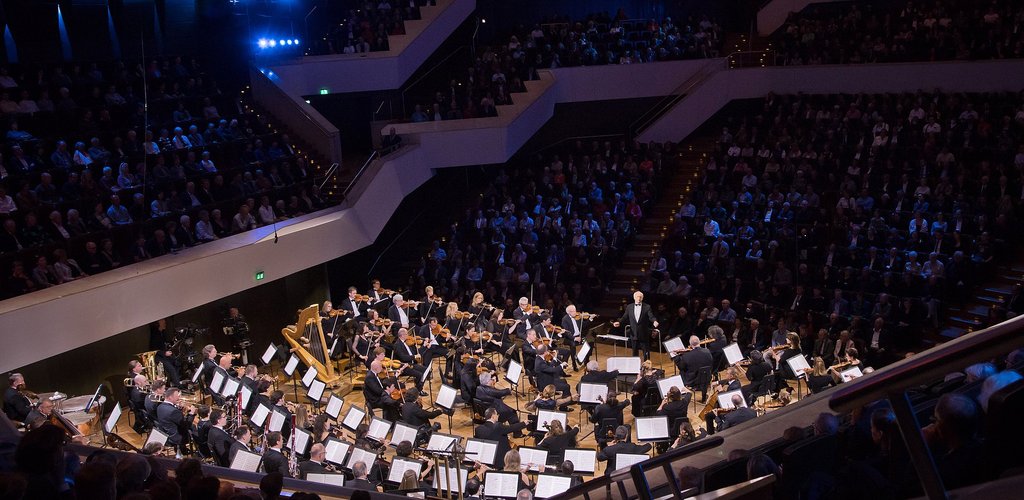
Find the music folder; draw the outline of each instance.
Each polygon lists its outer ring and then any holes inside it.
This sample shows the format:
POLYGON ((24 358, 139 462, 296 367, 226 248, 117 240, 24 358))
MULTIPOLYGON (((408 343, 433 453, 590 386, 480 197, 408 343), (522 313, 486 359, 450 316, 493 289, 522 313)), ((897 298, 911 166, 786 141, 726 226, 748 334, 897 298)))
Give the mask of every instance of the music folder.
POLYGON ((461 437, 452 435, 433 432, 425 448, 427 452, 439 452, 450 451, 454 448, 453 443, 456 443, 456 447, 461 441, 461 437))
POLYGON ((603 400, 606 397, 608 389, 607 384, 582 383, 581 382, 579 390, 579 402, 587 404, 600 404, 599 397, 603 400))
POLYGON ((523 370, 523 366, 515 360, 510 360, 505 376, 505 379, 510 383, 518 386, 523 370))
POLYGON ((235 454, 231 462, 230 467, 231 469, 249 472, 258 472, 262 457, 258 454, 239 449, 235 454))
POLYGON ((405 470, 411 470, 415 471, 418 477, 422 472, 423 463, 417 460, 396 456, 393 460, 387 479, 387 481, 396 484, 401 483, 405 470))
POLYGON ((241 398, 241 404, 244 412, 247 407, 249 407, 249 403, 253 393, 252 389, 245 385, 240 386, 241 398))
POLYGON ((251 415, 250 421, 258 427, 262 427, 270 414, 272 410, 269 406, 264 403, 260 403, 254 411, 252 417, 251 415))
POLYGON ((378 442, 383 442, 386 438, 392 426, 392 422, 385 419, 374 416, 372 416, 367 432, 366 437, 374 440, 378 442))
POLYGON ((224 381, 220 393, 222 397, 229 398, 236 396, 241 385, 241 381, 236 378, 228 376, 224 381))
POLYGON ((307 397, 311 400, 317 404, 319 404, 324 394, 326 388, 326 384, 318 379, 314 379, 311 383, 307 391, 307 397))
MULTIPOLYGON (((307 453, 311 445, 312 437, 310 432, 298 427, 296 427, 293 432, 294 440, 294 450, 301 454, 307 453)), ((292 439, 290 438, 285 444, 288 449, 292 449, 292 439)))
POLYGON ((451 492, 456 493, 464 490, 466 483, 468 479, 469 469, 463 468, 459 468, 449 467, 447 475, 443 474, 443 469, 434 474, 433 485, 434 489, 446 491, 450 490, 451 492))
POLYGON ((337 395, 332 394, 330 398, 326 407, 325 412, 331 417, 336 420, 339 418, 344 403, 343 399, 336 396, 337 395))
POLYGON ((738 389, 733 391, 722 392, 718 394, 717 402, 720 408, 728 410, 735 408, 734 404, 732 402, 732 397, 735 395, 740 395, 741 402, 740 407, 748 407, 746 400, 742 396, 742 389, 738 389))
POLYGON ((723 353, 729 365, 734 365, 744 360, 745 359, 742 353, 740 346, 736 343, 731 343, 723 348, 723 353))
POLYGON ((840 376, 843 382, 848 382, 859 377, 863 376, 863 374, 859 367, 854 366, 840 372, 840 376))
POLYGON ((467 440, 465 451, 465 460, 469 462, 476 461, 489 466, 494 465, 498 442, 494 441, 472 438, 467 440))
POLYGON ((573 462, 575 473, 588 474, 594 474, 596 467, 597 449, 581 448, 569 448, 564 450, 563 460, 573 462))
POLYGON ((329 438, 326 446, 325 455, 325 460, 338 466, 342 466, 349 451, 353 446, 351 443, 334 438, 329 438))
POLYGON ((345 476, 342 474, 319 474, 311 473, 306 475, 305 480, 322 484, 326 484, 338 486, 344 486, 344 482, 345 476))
POLYGON ((354 464, 361 461, 366 465, 368 471, 372 468, 378 455, 374 452, 362 449, 363 448, 353 447, 351 453, 344 467, 350 470, 353 468, 354 464))
POLYGON ((635 426, 638 441, 643 442, 668 440, 670 436, 669 429, 670 423, 667 416, 661 415, 662 416, 639 417, 635 418, 635 426))
POLYGON ((280 432, 285 425, 290 423, 290 418, 286 411, 277 407, 275 407, 270 415, 270 421, 268 425, 268 430, 271 432, 280 432))
POLYGON ((148 436, 143 448, 147 445, 154 442, 159 443, 162 445, 166 445, 168 436, 160 431, 154 428, 150 432, 149 436, 148 436))
POLYGON ((525 465, 530 471, 543 472, 548 456, 548 450, 544 449, 522 446, 518 448, 521 459, 521 464, 525 465))
POLYGON ((560 421, 564 429, 567 430, 567 413, 563 412, 548 410, 538 410, 536 427, 535 430, 545 432, 547 429, 543 426, 554 420, 560 421))
POLYGON ((199 379, 203 372, 203 369, 201 364, 200 366, 196 368, 191 379, 192 383, 198 383, 199 379))
POLYGON ((678 355, 673 351, 684 349, 685 347, 683 340, 681 336, 677 336, 670 339, 664 341, 663 344, 666 353, 670 354, 670 358, 674 358, 678 355))
POLYGON ((564 492, 570 488, 572 480, 571 476, 551 474, 538 474, 534 495, 534 497, 544 499, 549 498, 564 492))
POLYGON ((302 378, 302 382, 304 386, 309 387, 313 380, 315 380, 318 374, 317 370, 314 366, 310 366, 305 373, 302 378))
POLYGON ((121 407, 119 402, 117 402, 105 422, 104 426, 104 430, 108 433, 112 433, 121 415, 122 411, 121 407))
POLYGON ((343 427, 353 431, 357 430, 358 425, 362 423, 367 412, 362 408, 352 405, 341 423, 343 427))
POLYGON ((272 342, 261 356, 261 360, 264 365, 269 365, 277 353, 277 347, 272 342))
POLYGON ((426 383, 432 372, 433 360, 431 360, 426 366, 423 374, 420 381, 422 383, 426 383))
POLYGON ((591 345, 585 340, 580 344, 580 347, 576 355, 577 363, 583 364, 592 349, 591 345))
POLYGON ((509 473, 503 472, 487 471, 485 475, 484 488, 484 497, 512 498, 516 498, 518 493, 519 477, 519 473, 513 472, 509 473))
POLYGON ((436 405, 447 410, 451 410, 453 408, 457 394, 457 390, 453 387, 442 383, 435 401, 436 405))
POLYGON ((214 371, 213 375, 209 384, 209 388, 212 393, 220 394, 227 376, 226 372, 221 368, 217 367, 214 371))
POLYGON ((666 397, 669 391, 672 387, 676 387, 683 391, 686 389, 681 375, 673 375, 673 376, 664 378, 657 381, 657 385, 662 398, 666 397))
POLYGON ((391 440, 391 445, 397 447, 397 445, 404 441, 407 441, 415 444, 418 431, 418 428, 415 427, 400 421, 395 422, 391 440))
POLYGON ((606 368, 609 372, 617 370, 620 375, 635 375, 640 373, 641 363, 642 363, 640 357, 609 357, 606 361, 606 368))
POLYGON ((294 373, 300 361, 297 355, 293 353, 287 362, 283 369, 283 370, 287 376, 291 377, 294 373))
POLYGON ((613 470, 617 471, 631 466, 649 459, 650 457, 646 454, 637 454, 617 453, 614 458, 614 466, 613 470))
POLYGON ((807 374, 807 370, 811 368, 806 358, 803 354, 798 354, 786 359, 786 361, 792 372, 797 378, 806 378, 807 374))

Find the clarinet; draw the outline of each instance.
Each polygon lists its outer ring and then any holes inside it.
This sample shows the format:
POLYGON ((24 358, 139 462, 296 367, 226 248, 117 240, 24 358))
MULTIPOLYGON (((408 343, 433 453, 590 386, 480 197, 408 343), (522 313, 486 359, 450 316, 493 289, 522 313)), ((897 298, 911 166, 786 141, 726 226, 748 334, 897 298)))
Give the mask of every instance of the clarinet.
POLYGON ((290 447, 291 452, 289 456, 289 470, 292 477, 297 477, 298 472, 297 453, 295 446, 296 436, 296 416, 292 413, 291 418, 292 431, 290 437, 290 447))
POLYGON ((243 392, 239 391, 236 396, 236 429, 242 425, 242 418, 243 414, 242 409, 242 393, 243 392))

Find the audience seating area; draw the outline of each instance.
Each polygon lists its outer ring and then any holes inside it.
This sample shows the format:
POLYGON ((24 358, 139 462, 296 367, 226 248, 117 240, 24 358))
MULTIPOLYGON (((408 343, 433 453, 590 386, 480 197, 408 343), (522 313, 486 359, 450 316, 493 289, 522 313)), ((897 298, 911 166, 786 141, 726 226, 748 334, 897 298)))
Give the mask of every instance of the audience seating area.
POLYGON ((147 62, 35 67, 0 67, 0 120, 6 130, 0 164, 0 267, 3 271, 3 298, 12 297, 169 253, 235 233, 319 209, 323 205, 312 183, 312 168, 306 155, 299 154, 286 135, 279 134, 246 106, 240 92, 223 92, 195 61, 177 57, 147 62))
POLYGON ((981 2, 969 0, 925 0, 920 2, 869 1, 814 4, 791 16, 787 22, 773 37, 777 45, 777 63, 787 65, 816 64, 838 64, 1016 58, 1024 57, 1024 39, 1018 26, 1024 17, 1024 4, 1011 0, 997 0, 981 2))
POLYGON ((346 0, 342 1, 323 2, 316 7, 323 10, 316 13, 318 19, 330 19, 330 28, 318 38, 311 40, 306 52, 307 56, 334 54, 349 54, 390 50, 389 37, 406 34, 405 21, 420 19, 420 7, 427 5, 436 5, 436 0, 415 0, 411 1, 389 0, 372 1, 346 0))

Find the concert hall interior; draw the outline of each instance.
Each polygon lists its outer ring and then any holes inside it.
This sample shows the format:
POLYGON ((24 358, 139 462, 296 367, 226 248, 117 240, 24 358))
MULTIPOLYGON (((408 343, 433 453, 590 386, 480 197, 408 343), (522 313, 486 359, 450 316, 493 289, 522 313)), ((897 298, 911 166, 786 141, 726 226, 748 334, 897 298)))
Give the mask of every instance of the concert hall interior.
POLYGON ((272 0, 0 0, 0 368, 7 382, 0 422, 0 497, 7 499, 418 498, 472 500, 811 499, 1016 497, 1024 482, 1024 346, 1019 315, 1024 312, 1024 64, 1024 0, 757 0, 272 0))

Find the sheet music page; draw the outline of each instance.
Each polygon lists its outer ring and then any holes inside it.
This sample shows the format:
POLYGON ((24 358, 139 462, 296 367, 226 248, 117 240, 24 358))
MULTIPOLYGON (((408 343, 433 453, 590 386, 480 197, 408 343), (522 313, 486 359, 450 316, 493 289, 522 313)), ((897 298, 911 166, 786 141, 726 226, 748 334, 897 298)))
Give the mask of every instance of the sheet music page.
POLYGON ((536 428, 535 430, 546 432, 547 429, 543 427, 544 424, 554 420, 559 420, 562 424, 564 429, 568 429, 566 413, 557 411, 545 410, 538 410, 536 428))
POLYGON ((299 359, 296 354, 292 354, 285 366, 283 370, 287 376, 291 377, 295 371, 299 363, 299 359))
POLYGON ((149 444, 155 442, 165 445, 169 436, 154 428, 151 431, 148 437, 144 446, 149 444))
POLYGON ((662 398, 666 397, 669 390, 673 387, 677 387, 682 391, 686 388, 681 375, 673 375, 673 376, 664 378, 657 381, 658 388, 662 398))
POLYGON ((494 441, 483 440, 472 438, 467 440, 465 452, 467 461, 477 461, 486 465, 493 466, 498 443, 494 441))
POLYGON ((806 358, 803 354, 799 354, 787 359, 786 362, 794 374, 799 378, 805 378, 807 375, 806 370, 811 368, 806 358))
POLYGON ((276 346, 272 343, 271 343, 261 357, 261 360, 265 365, 270 364, 277 352, 276 346))
POLYGON ((115 405, 107 419, 104 424, 104 428, 107 433, 112 433, 115 425, 116 425, 121 415, 122 411, 121 407, 119 402, 114 404, 115 405))
POLYGON ((485 474, 484 491, 484 496, 489 497, 516 498, 518 492, 517 490, 518 486, 519 474, 515 473, 509 473, 489 471, 485 474))
POLYGON ((618 470, 629 467, 637 463, 642 462, 650 458, 647 454, 632 454, 620 453, 615 455, 614 466, 614 470, 618 470))
POLYGON ((416 443, 417 428, 404 423, 405 422, 396 422, 394 428, 392 435, 391 442, 392 445, 396 446, 404 441, 408 441, 411 443, 416 443))
POLYGON ((433 488, 448 491, 450 483, 450 491, 454 494, 460 491, 460 486, 464 490, 468 477, 469 470, 462 468, 449 468, 447 475, 440 473, 434 473, 433 488))
POLYGON ((665 352, 669 354, 671 358, 675 358, 678 354, 674 353, 675 350, 679 350, 685 348, 682 337, 678 336, 667 340, 662 343, 665 349, 665 352))
POLYGON ((578 350, 576 356, 577 362, 582 364, 592 349, 591 345, 587 341, 583 341, 578 350))
POLYGON ((460 442, 461 438, 457 436, 434 432, 431 436, 425 448, 430 451, 450 451, 451 442, 460 442))
POLYGON ((313 380, 317 377, 317 370, 314 366, 310 366, 305 373, 302 378, 302 382, 304 386, 309 387, 313 380))
POLYGON ((249 402, 251 398, 252 394, 252 390, 248 386, 242 385, 240 389, 241 391, 241 401, 243 412, 249 406, 249 402))
POLYGON ((426 365, 425 370, 421 378, 421 382, 425 383, 432 372, 433 360, 432 360, 426 365))
POLYGON ((278 432, 282 429, 289 417, 282 411, 275 408, 271 413, 269 426, 268 427, 271 432, 278 432))
POLYGON ((723 349, 723 353, 729 365, 734 365, 745 359, 742 353, 740 346, 736 342, 728 345, 723 349))
POLYGON ((847 369, 839 373, 843 382, 848 382, 859 377, 863 376, 863 374, 859 367, 854 366, 854 367, 847 369))
POLYGON ((363 420, 366 415, 366 411, 353 405, 351 406, 342 423, 343 426, 354 431, 363 420))
POLYGON ((742 397, 742 390, 739 389, 737 390, 719 393, 718 398, 718 404, 720 408, 726 409, 730 409, 734 408, 732 401, 732 397, 737 394, 741 396, 741 407, 747 407, 746 399, 742 397))
POLYGON ((620 374, 628 374, 635 375, 640 373, 641 361, 641 357, 609 357, 606 362, 606 367, 607 371, 613 371, 618 370, 620 374))
POLYGON ((551 497, 564 492, 570 488, 572 479, 570 476, 547 474, 538 474, 537 481, 534 497, 543 499, 551 497))
POLYGON ((518 385, 519 382, 522 375, 523 368, 521 364, 514 360, 510 360, 509 366, 505 375, 505 379, 512 384, 518 385))
POLYGON ((225 379, 225 375, 223 371, 219 368, 215 370, 209 386, 210 390, 215 393, 219 394, 223 386, 225 379))
POLYGON ((334 464, 340 466, 344 464, 347 455, 350 448, 352 448, 352 444, 347 442, 332 438, 328 442, 326 448, 325 459, 334 464))
POLYGON ((597 451, 594 449, 570 449, 564 450, 564 460, 573 462, 575 472, 580 473, 587 473, 592 474, 595 472, 597 451))
POLYGON ((608 389, 607 385, 590 383, 581 383, 579 390, 580 402, 583 403, 600 404, 601 401, 597 401, 599 396, 603 400, 607 395, 608 389))
POLYGON ((235 454, 230 465, 230 469, 252 472, 257 472, 261 461, 261 456, 244 450, 238 450, 235 454))
POLYGON ((232 397, 236 395, 241 384, 240 379, 229 377, 225 379, 222 389, 220 393, 224 397, 232 397))
POLYGON ((392 422, 378 417, 372 417, 366 436, 379 442, 383 442, 386 438, 392 426, 392 422))
POLYGON ((315 474, 311 473, 306 475, 306 480, 322 484, 327 484, 339 486, 344 486, 344 474, 315 474))
POLYGON ((637 437, 638 441, 646 441, 665 440, 669 439, 669 425, 668 416, 654 416, 650 417, 639 417, 635 419, 637 437))
POLYGON ((521 464, 527 466, 530 471, 542 472, 547 461, 548 454, 548 450, 538 448, 524 447, 520 447, 519 450, 521 460, 521 464))
POLYGON ((394 483, 401 483, 405 470, 414 470, 418 477, 422 472, 423 464, 416 460, 396 456, 393 460, 388 476, 387 480, 394 483))
POLYGON ((251 418, 250 419, 252 423, 261 428, 264 424, 272 409, 264 403, 261 403, 255 410, 251 418))
POLYGON ((202 374, 203 370, 201 364, 200 366, 196 368, 192 377, 191 381, 194 383, 198 383, 199 379, 202 374))
POLYGON ((311 383, 307 392, 307 397, 316 402, 319 403, 322 398, 326 388, 326 384, 320 380, 314 379, 311 383))
MULTIPOLYGON (((301 428, 294 429, 295 443, 295 450, 300 454, 305 454, 309 449, 311 442, 311 433, 301 428)), ((285 445, 288 449, 291 449, 291 439, 288 439, 285 445)))
POLYGON ((327 414, 336 420, 338 419, 344 403, 344 400, 332 394, 329 400, 325 410, 327 414))
POLYGON ((351 453, 345 465, 345 467, 351 470, 355 463, 362 461, 367 467, 368 472, 372 467, 376 460, 377 454, 373 452, 356 447, 351 449, 351 453))
POLYGON ((445 384, 442 384, 439 390, 435 403, 439 407, 447 409, 451 409, 454 405, 457 394, 457 390, 454 388, 445 384))

